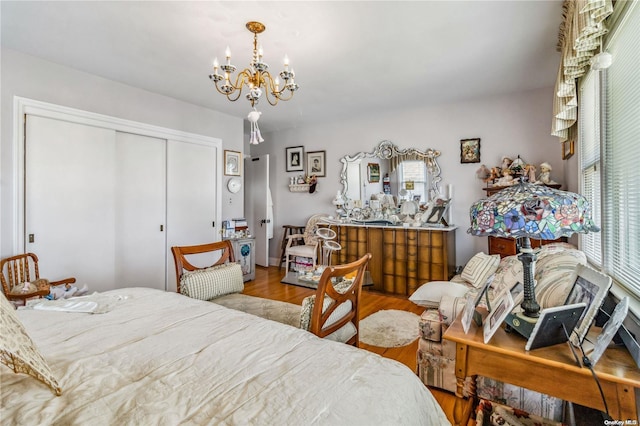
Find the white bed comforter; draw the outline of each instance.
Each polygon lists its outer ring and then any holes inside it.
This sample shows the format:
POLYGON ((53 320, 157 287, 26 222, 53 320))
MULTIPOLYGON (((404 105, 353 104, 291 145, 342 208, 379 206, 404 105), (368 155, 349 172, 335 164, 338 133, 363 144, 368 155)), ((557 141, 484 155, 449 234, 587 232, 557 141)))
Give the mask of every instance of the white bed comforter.
POLYGON ((307 332, 207 302, 195 300, 177 294, 133 287, 107 292, 128 297, 104 315, 31 310, 20 310, 18 314, 61 384, 64 394, 57 398, 48 388, 29 376, 15 373, 0 365, 1 419, 2 424, 27 425, 61 424, 68 425, 169 425, 186 424, 209 425, 312 425, 440 425, 449 423, 437 402, 412 371, 402 364, 350 346, 319 339, 307 332))

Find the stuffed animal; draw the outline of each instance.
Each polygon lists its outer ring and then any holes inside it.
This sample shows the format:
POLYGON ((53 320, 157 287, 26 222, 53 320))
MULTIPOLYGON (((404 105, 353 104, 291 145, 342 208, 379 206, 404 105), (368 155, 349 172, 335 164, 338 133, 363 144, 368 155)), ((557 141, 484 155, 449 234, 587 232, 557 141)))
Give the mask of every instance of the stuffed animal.
POLYGON ((258 125, 258 121, 262 113, 258 111, 254 107, 254 110, 249 113, 247 117, 249 121, 251 126, 250 135, 250 144, 258 144, 264 141, 261 135, 258 125))

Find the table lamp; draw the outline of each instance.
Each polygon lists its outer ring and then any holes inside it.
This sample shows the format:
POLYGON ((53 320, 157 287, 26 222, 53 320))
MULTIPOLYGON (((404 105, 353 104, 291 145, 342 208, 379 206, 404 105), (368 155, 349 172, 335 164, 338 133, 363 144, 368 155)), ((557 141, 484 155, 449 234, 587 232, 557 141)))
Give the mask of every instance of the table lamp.
POLYGON ((523 301, 521 305, 523 318, 528 324, 520 325, 518 320, 508 322, 521 334, 527 336, 527 330, 532 329, 532 324, 539 315, 540 307, 536 300, 535 293, 534 268, 537 255, 532 248, 530 239, 552 240, 578 233, 598 232, 600 230, 592 221, 589 203, 582 195, 555 189, 539 184, 526 183, 521 179, 519 183, 498 192, 487 198, 475 202, 470 209, 470 217, 471 225, 467 232, 476 236, 495 236, 519 239, 521 248, 518 257, 523 265, 523 301))

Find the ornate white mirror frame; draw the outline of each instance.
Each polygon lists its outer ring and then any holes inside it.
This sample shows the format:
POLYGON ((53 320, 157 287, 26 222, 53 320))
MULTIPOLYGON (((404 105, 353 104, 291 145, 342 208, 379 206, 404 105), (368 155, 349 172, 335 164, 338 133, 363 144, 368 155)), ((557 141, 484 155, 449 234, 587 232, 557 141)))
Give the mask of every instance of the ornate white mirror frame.
POLYGON ((414 148, 400 149, 389 140, 382 140, 372 152, 363 152, 357 153, 351 156, 348 155, 341 158, 342 166, 342 170, 340 176, 340 183, 343 185, 342 196, 347 197, 349 186, 349 165, 357 163, 360 160, 369 158, 373 159, 388 160, 395 158, 421 159, 425 162, 427 173, 430 177, 429 188, 429 200, 437 198, 440 193, 439 187, 441 179, 441 170, 436 158, 441 155, 439 150, 429 149, 422 151, 414 148))

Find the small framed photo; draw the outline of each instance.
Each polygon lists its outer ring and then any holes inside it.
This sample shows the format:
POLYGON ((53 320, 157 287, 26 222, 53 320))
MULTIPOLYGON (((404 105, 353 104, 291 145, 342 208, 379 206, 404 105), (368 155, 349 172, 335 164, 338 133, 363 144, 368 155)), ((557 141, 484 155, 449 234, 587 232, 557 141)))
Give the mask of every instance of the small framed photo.
POLYGON ((378 163, 368 163, 367 167, 368 177, 368 182, 371 183, 376 183, 380 181, 380 167, 378 163))
POLYGON ((434 201, 432 206, 427 210, 426 214, 427 214, 426 218, 425 223, 430 224, 440 224, 447 211, 449 207, 449 200, 439 198, 434 201))
POLYGON ((310 151, 312 152, 307 152, 306 157, 307 165, 306 169, 309 176, 314 175, 317 177, 326 177, 326 151, 310 151))
POLYGON ((480 138, 475 138, 473 139, 464 139, 460 141, 461 157, 461 163, 480 163, 480 138))
POLYGON ((304 151, 303 146, 297 146, 295 147, 289 147, 285 148, 286 154, 286 172, 297 172, 304 171, 303 157, 304 151))
POLYGON ((496 297, 494 309, 489 314, 484 322, 483 329, 484 343, 488 344, 492 337, 505 319, 507 315, 514 308, 514 302, 512 297, 510 291, 506 290, 496 297))
POLYGON ((571 336, 571 341, 574 346, 578 346, 583 341, 605 298, 612 284, 611 278, 585 265, 578 265, 575 273, 575 281, 573 286, 566 299, 564 304, 568 305, 582 302, 586 304, 586 308, 574 330, 571 336))
POLYGON ((241 176, 241 153, 236 151, 224 150, 224 163, 225 165, 224 174, 228 176, 241 176))

